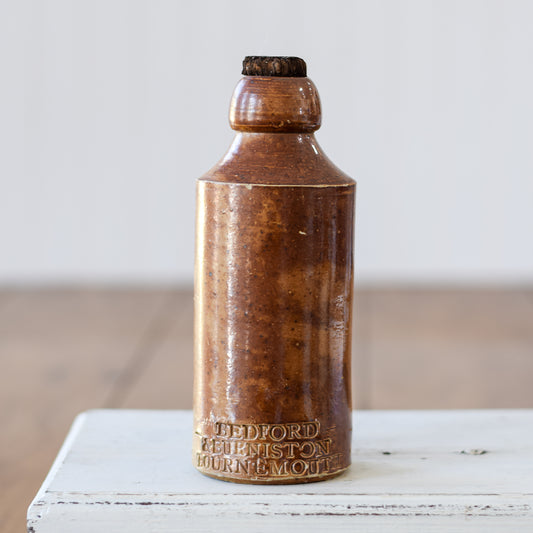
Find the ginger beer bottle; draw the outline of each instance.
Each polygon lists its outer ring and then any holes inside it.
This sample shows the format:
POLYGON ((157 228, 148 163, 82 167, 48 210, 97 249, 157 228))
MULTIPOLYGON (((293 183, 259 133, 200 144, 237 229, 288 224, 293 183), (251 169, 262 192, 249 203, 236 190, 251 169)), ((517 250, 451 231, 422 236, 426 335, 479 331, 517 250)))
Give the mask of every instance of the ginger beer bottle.
POLYGON ((218 164, 198 180, 195 279, 195 347, 193 463, 200 472, 219 479, 243 483, 272 484, 299 483, 323 480, 343 472, 350 464, 351 422, 351 397, 350 376, 355 182, 329 161, 313 135, 322 122, 318 89, 306 75, 305 61, 294 57, 252 57, 245 57, 242 78, 235 89, 230 108, 230 125, 236 133, 233 143, 218 164))

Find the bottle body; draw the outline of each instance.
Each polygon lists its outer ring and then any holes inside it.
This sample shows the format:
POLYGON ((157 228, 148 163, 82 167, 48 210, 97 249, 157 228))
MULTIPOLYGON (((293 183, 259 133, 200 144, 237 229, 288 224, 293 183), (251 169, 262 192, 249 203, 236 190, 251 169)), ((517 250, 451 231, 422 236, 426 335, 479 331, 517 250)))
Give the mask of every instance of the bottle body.
POLYGON ((350 465, 351 419, 351 395, 350 378, 355 182, 340 172, 322 153, 312 133, 240 132, 224 160, 197 182, 197 207, 195 283, 195 359, 193 465, 204 474, 233 482, 269 484, 299 483, 326 479, 342 472, 350 465))

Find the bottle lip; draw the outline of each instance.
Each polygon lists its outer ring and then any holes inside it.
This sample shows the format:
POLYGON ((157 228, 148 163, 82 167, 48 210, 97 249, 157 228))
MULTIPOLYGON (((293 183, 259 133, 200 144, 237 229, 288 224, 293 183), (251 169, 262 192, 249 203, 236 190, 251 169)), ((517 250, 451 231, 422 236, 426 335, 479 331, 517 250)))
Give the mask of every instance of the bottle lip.
POLYGON ((277 77, 307 77, 307 69, 305 61, 299 57, 291 56, 246 56, 243 61, 243 65, 242 74, 246 76, 277 77))
POLYGON ((308 133, 318 130, 321 124, 321 107, 318 92, 312 81, 306 77, 279 77, 257 76, 244 76, 237 85, 232 98, 229 115, 230 125, 234 130, 252 132, 308 133))

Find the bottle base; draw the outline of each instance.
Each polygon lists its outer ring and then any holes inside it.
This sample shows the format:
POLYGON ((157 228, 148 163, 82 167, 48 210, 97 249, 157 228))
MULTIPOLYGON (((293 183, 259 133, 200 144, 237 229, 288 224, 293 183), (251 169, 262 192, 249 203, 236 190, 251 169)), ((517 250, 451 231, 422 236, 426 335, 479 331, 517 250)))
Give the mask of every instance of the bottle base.
POLYGON ((251 478, 233 477, 222 474, 218 474, 201 470, 195 467, 198 472, 208 477, 222 481, 240 484, 265 485, 278 485, 301 484, 312 483, 324 481, 340 476, 350 468, 350 465, 349 465, 334 472, 330 472, 302 477, 303 476, 287 477, 255 477, 251 478))

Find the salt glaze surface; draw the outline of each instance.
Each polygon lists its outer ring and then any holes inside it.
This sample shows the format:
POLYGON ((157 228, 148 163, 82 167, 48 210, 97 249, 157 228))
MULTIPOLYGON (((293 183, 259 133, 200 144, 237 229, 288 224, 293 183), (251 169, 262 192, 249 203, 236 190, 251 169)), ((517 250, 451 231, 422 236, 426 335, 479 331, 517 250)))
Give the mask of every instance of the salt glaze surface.
POLYGON ((197 181, 197 206, 195 288, 195 348, 193 465, 204 474, 238 483, 279 484, 319 481, 342 473, 350 465, 351 419, 351 391, 350 380, 355 182, 331 163, 320 148, 313 134, 321 125, 320 99, 314 83, 304 75, 305 63, 299 58, 253 58, 246 59, 244 72, 254 72, 237 83, 230 109, 230 124, 237 134, 228 152, 215 167, 197 181))

